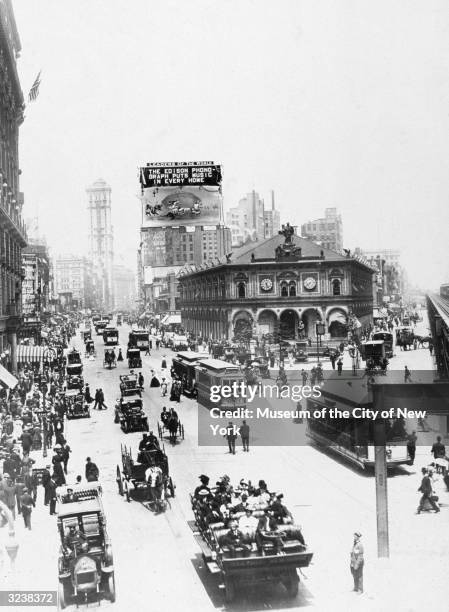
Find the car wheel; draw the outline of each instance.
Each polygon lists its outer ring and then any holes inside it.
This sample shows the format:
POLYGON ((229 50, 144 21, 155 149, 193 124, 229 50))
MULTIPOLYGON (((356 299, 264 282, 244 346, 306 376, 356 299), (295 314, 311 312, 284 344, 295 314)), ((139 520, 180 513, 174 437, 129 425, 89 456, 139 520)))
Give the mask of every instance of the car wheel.
POLYGON ((59 582, 58 591, 58 606, 61 610, 66 608, 67 603, 66 602, 64 582, 59 582))
POLYGON ((116 596, 115 585, 115 581, 114 574, 111 574, 108 579, 108 594, 109 600, 113 603, 115 602, 116 596))

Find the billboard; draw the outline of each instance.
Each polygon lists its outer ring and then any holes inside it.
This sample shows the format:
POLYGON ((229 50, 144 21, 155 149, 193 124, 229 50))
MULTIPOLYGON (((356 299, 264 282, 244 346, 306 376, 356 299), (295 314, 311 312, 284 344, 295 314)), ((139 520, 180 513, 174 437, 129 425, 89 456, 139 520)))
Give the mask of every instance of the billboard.
POLYGON ((189 226, 206 225, 216 225, 220 223, 222 203, 221 194, 221 167, 213 162, 187 162, 175 163, 160 163, 148 164, 140 169, 140 182, 142 190, 143 221, 141 227, 161 227, 185 225, 189 226))

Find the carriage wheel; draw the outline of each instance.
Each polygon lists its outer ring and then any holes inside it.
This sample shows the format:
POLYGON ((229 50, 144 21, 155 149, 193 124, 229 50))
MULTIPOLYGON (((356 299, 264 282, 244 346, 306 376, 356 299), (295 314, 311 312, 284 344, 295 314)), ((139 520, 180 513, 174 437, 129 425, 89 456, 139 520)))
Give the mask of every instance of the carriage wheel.
POLYGON ((174 485, 171 477, 169 477, 168 483, 168 487, 170 494, 170 495, 173 499, 175 496, 175 487, 174 485))
POLYGON ((65 588, 64 583, 60 581, 59 583, 58 590, 58 606, 60 610, 65 609, 66 605, 67 605, 66 601, 65 592, 65 588))
POLYGON ((181 425, 181 436, 184 441, 184 427, 185 426, 181 425))
POLYGON ((107 587, 108 595, 109 600, 113 603, 115 602, 116 596, 115 585, 115 581, 114 574, 111 574, 108 579, 107 587))
POLYGON ((124 491, 125 499, 129 504, 131 500, 130 498, 129 487, 129 482, 124 478, 122 481, 124 491))
POLYGON ((119 495, 123 496, 124 495, 124 491, 121 473, 119 465, 117 465, 116 472, 116 480, 118 487, 118 491, 119 495))
POLYGON ((158 429, 158 435, 159 439, 162 439, 162 429, 159 422, 158 423, 157 425, 158 429))

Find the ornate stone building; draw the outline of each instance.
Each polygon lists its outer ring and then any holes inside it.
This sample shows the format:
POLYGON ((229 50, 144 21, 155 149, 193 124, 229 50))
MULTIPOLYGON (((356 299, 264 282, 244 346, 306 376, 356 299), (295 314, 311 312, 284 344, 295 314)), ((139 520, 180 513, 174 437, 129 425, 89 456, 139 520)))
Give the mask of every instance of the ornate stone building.
POLYGON ((187 330, 216 339, 231 338, 244 329, 251 331, 254 338, 277 333, 289 338, 316 337, 316 322, 325 323, 325 338, 345 338, 351 325, 360 328, 372 321, 373 304, 372 287, 373 269, 365 263, 349 256, 344 256, 295 235, 292 227, 287 224, 282 233, 264 241, 242 247, 229 256, 218 260, 215 265, 204 265, 198 268, 186 266, 179 275, 179 303, 183 325, 187 330))
POLYGON ((16 61, 20 54, 21 46, 11 2, 6 0, 0 3, 0 265, 0 363, 16 371, 17 367, 17 332, 21 323, 21 296, 22 268, 21 251, 26 245, 26 229, 21 217, 23 201, 23 195, 20 191, 19 180, 20 175, 18 153, 19 127, 23 121, 24 101, 17 70, 16 61))

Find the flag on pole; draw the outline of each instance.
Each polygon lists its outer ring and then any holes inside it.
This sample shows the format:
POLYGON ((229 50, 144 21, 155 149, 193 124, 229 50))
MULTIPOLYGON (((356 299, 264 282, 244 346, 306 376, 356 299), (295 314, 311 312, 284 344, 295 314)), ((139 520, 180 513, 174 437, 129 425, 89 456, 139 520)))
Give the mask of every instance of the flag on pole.
POLYGON ((28 100, 30 102, 36 100, 37 97, 39 93, 40 79, 41 72, 40 70, 31 88, 29 93, 28 100))

